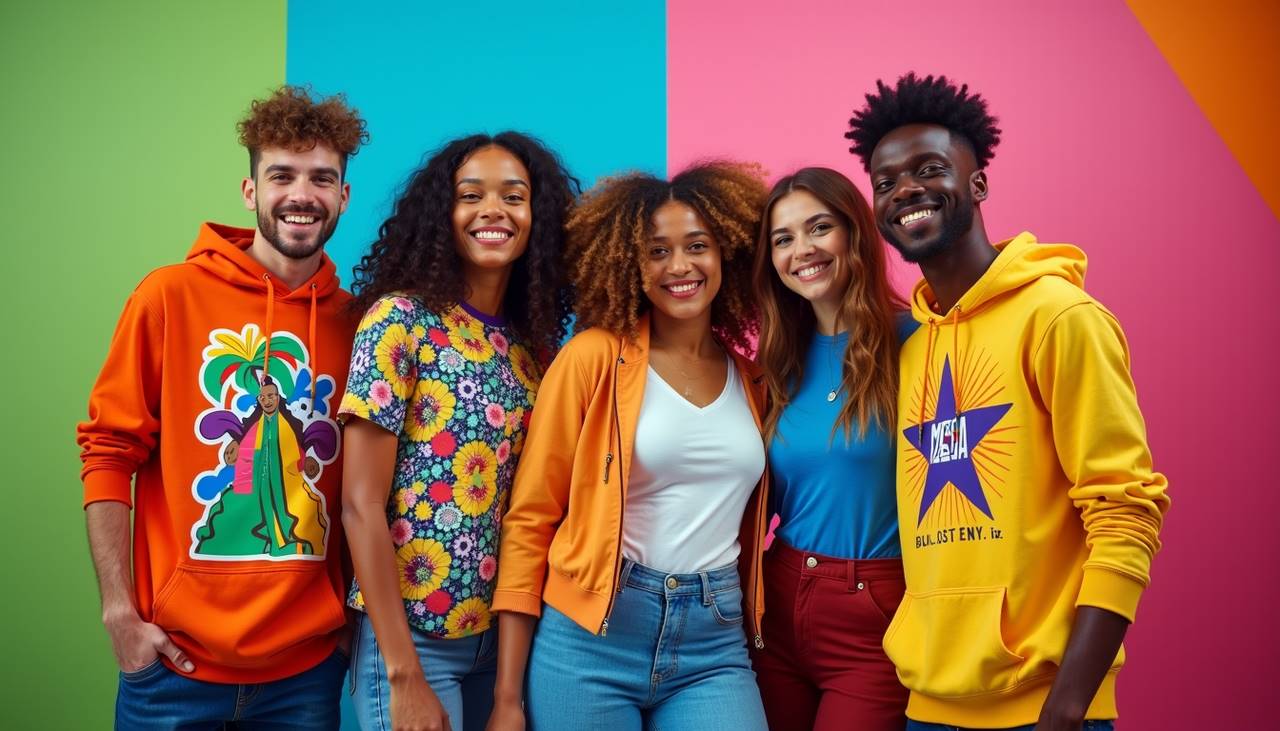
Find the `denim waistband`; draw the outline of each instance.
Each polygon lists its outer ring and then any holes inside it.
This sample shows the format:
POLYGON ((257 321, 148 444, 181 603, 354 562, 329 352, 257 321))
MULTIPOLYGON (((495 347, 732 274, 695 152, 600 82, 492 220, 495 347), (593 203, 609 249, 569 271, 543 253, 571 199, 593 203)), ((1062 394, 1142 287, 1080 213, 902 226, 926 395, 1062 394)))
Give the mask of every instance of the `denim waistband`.
POLYGON ((721 567, 700 572, 683 574, 662 572, 638 563, 630 559, 624 558, 619 585, 668 596, 693 595, 705 595, 734 588, 740 584, 736 563, 721 567))

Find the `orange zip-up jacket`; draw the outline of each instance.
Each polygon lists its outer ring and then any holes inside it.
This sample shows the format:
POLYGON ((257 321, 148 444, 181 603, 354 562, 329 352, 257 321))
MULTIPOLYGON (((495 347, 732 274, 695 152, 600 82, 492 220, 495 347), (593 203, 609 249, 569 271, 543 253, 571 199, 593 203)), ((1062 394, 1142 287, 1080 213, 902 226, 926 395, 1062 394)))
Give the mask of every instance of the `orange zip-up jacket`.
POLYGON ((193 678, 218 683, 262 683, 297 674, 318 664, 332 652, 345 625, 342 525, 340 519, 340 434, 333 416, 346 379, 356 319, 343 309, 352 296, 340 288, 334 263, 326 257, 312 278, 293 291, 246 253, 255 231, 205 223, 184 263, 160 268, 143 279, 126 303, 104 364, 89 398, 89 418, 76 429, 83 464, 84 504, 113 500, 133 507, 133 572, 135 604, 142 619, 157 624, 194 663, 193 678))
MULTIPOLYGON (((606 636, 622 561, 621 548, 622 525, 634 440, 644 392, 649 352, 649 319, 642 317, 636 341, 594 327, 575 336, 561 351, 542 380, 502 528, 497 586, 491 609, 540 616, 543 602, 558 609, 586 630, 606 636)), ((767 517, 767 468, 744 511, 740 536, 739 572, 743 587, 748 634, 757 648, 764 646, 759 629, 764 610, 761 568, 767 517)), ((764 408, 765 392, 759 368, 740 354, 732 353, 759 429, 764 408)))

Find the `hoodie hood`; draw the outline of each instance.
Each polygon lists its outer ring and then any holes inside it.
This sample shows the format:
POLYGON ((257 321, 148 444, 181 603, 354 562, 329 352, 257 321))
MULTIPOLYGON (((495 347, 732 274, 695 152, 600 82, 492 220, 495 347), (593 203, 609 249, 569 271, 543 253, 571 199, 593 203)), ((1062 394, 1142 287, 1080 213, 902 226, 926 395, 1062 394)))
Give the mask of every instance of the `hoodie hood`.
MULTIPOLYGON (((1082 289, 1088 260, 1083 251, 1072 245, 1041 243, 1030 232, 1023 232, 1013 238, 993 245, 1000 253, 985 273, 962 297, 951 312, 940 314, 947 319, 962 320, 979 312, 984 306, 1045 276, 1058 276, 1082 289)), ((922 279, 913 289, 911 303, 913 318, 924 325, 940 317, 934 309, 936 298, 927 282, 922 279)))
MULTIPOLYGON (((186 256, 186 261, 210 272, 235 286, 258 292, 266 292, 268 288, 267 279, 270 274, 267 269, 250 256, 247 251, 254 239, 254 229, 229 226, 205 221, 201 226, 197 238, 186 256)), ((311 287, 315 285, 315 297, 322 299, 340 291, 340 283, 334 263, 326 254, 322 254, 322 262, 317 272, 297 289, 290 291, 278 286, 272 288, 276 299, 305 301, 311 298, 311 287)), ((277 277, 269 277, 277 284, 282 284, 277 277)))

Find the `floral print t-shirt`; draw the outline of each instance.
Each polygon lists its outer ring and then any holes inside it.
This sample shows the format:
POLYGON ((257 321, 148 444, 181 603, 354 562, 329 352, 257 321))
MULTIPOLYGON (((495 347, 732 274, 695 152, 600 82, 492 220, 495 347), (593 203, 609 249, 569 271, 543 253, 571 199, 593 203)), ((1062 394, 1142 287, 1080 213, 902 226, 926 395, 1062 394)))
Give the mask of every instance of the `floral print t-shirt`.
MULTIPOLYGON (((512 341, 505 323, 460 304, 443 313, 432 312, 413 296, 389 295, 378 300, 366 313, 357 330, 346 391, 339 410, 342 419, 355 415, 398 435, 397 463, 386 513, 396 550, 400 587, 410 625, 437 638, 459 638, 488 630, 495 582, 500 525, 541 374, 536 361, 525 347, 512 341)), ((355 581, 347 601, 351 607, 362 610, 365 602, 355 581)))

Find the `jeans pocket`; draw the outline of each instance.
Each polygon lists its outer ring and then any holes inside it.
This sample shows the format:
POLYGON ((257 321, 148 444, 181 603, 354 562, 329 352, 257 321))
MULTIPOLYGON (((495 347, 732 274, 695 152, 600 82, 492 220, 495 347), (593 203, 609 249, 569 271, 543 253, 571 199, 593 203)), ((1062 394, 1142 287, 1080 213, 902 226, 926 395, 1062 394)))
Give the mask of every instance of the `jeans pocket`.
POLYGON ((139 683, 159 673, 164 667, 161 657, 158 656, 156 659, 139 669, 132 671, 121 671, 121 677, 124 681, 132 683, 139 683))
POLYGON ((711 594, 711 612, 719 624, 729 626, 743 624, 744 616, 742 607, 743 601, 743 595, 739 585, 734 587, 717 591, 711 594))

